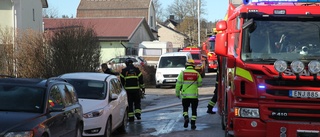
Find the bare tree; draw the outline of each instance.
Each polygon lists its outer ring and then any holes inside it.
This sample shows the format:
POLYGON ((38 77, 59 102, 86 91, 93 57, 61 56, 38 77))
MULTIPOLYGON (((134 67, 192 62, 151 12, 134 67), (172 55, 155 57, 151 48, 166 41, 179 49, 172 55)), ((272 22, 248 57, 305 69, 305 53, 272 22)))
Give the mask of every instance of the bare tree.
POLYGON ((167 11, 168 11, 170 15, 172 15, 176 16, 179 22, 180 22, 184 19, 187 14, 188 9, 187 9, 185 0, 174 0, 174 2, 170 5, 168 6, 167 11))
POLYGON ((163 11, 162 4, 158 1, 160 0, 153 0, 154 5, 156 14, 156 18, 157 22, 163 22, 164 21, 164 17, 165 17, 162 11, 163 11))
POLYGON ((17 45, 15 53, 16 61, 17 76, 19 77, 36 78, 47 78, 52 76, 52 72, 50 70, 51 66, 47 63, 51 60, 49 49, 49 47, 45 43, 45 38, 44 38, 42 33, 32 30, 26 30, 24 31, 19 33, 16 41, 17 45))
POLYGON ((52 36, 49 42, 50 47, 52 47, 52 67, 55 71, 55 75, 59 75, 65 73, 71 72, 88 71, 95 71, 99 67, 100 63, 100 46, 98 42, 98 39, 94 30, 93 29, 94 27, 89 25, 84 27, 81 23, 71 22, 70 23, 62 24, 57 29, 52 31, 52 36))
POLYGON ((57 8, 53 7, 48 7, 50 8, 43 8, 43 9, 42 13, 44 18, 58 18, 59 12, 57 8))
POLYGON ((13 28, 5 27, 1 27, 0 25, 0 53, 1 51, 0 58, 0 73, 3 74, 10 75, 14 76, 14 60, 13 56, 14 46, 14 37, 13 28))
MULTIPOLYGON (((173 4, 168 7, 168 9, 169 13, 177 17, 178 18, 179 26, 177 27, 178 31, 179 31, 189 36, 190 44, 195 45, 198 41, 197 37, 198 23, 198 0, 174 0, 173 4)), ((205 10, 204 7, 205 7, 205 3, 201 1, 200 2, 200 17, 205 14, 205 10)), ((206 35, 204 31, 205 31, 205 29, 201 29, 200 32, 201 36, 199 37, 206 37, 201 35, 206 35)), ((201 21, 202 22, 206 20, 201 21)))

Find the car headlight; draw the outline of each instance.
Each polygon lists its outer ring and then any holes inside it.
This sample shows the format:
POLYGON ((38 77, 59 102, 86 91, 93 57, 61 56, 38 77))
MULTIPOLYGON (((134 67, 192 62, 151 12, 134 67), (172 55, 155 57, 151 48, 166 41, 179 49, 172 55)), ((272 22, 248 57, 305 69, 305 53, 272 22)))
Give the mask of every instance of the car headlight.
POLYGON ((235 116, 239 117, 252 118, 258 118, 260 117, 259 110, 258 108, 242 108, 236 107, 235 110, 235 116))
POLYGON ((34 135, 33 131, 24 131, 20 132, 10 132, 4 135, 6 136, 3 137, 33 137, 34 135))
POLYGON ((104 109, 98 109, 100 110, 96 110, 83 114, 84 119, 85 118, 89 118, 98 117, 102 115, 104 111, 104 109))
POLYGON ((304 62, 298 61, 293 61, 290 65, 293 72, 297 74, 303 71, 305 67, 303 63, 304 62))
POLYGON ((274 62, 274 67, 276 70, 277 71, 280 73, 284 72, 287 68, 288 67, 286 62, 282 60, 278 60, 274 62))
POLYGON ((316 60, 312 61, 308 64, 308 66, 309 72, 313 74, 316 74, 320 72, 320 62, 318 61, 314 61, 316 60))

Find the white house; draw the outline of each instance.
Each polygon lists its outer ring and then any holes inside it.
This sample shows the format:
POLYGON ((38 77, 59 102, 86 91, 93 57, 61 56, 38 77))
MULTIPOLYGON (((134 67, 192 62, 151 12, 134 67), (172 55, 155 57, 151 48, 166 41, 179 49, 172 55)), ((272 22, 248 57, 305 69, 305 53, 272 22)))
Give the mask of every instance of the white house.
POLYGON ((36 31, 43 32, 43 26, 42 9, 44 8, 48 8, 48 4, 47 0, 0 0, 0 18, 1 16, 0 24, 0 28, 12 28, 15 30, 24 30, 31 29, 36 31))

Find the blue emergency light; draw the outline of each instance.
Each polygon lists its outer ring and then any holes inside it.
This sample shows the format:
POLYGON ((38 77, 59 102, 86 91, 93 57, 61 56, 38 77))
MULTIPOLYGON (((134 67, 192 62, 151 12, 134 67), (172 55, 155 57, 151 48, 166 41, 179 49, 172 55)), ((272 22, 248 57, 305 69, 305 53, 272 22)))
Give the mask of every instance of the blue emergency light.
POLYGON ((308 3, 308 2, 312 3, 316 2, 320 2, 320 0, 243 0, 243 4, 245 4, 245 5, 250 3, 265 2, 279 2, 283 3, 286 2, 290 3, 295 2, 308 3))

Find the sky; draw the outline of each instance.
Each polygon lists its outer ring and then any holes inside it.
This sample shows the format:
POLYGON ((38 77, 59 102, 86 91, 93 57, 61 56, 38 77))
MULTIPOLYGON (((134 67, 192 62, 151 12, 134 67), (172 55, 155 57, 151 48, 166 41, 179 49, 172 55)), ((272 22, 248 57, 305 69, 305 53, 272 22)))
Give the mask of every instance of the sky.
MULTIPOLYGON (((207 15, 203 15, 203 19, 204 17, 207 21, 211 21, 214 22, 214 21, 223 19, 226 13, 228 4, 228 0, 203 0, 206 4, 206 6, 204 7, 206 14, 207 15)), ((60 18, 63 15, 68 15, 69 17, 74 16, 72 17, 76 17, 76 11, 79 4, 80 0, 46 0, 48 1, 49 9, 53 9, 59 13, 57 14, 60 18)), ((163 10, 167 9, 168 5, 172 4, 174 0, 160 0, 161 5, 163 10)))

